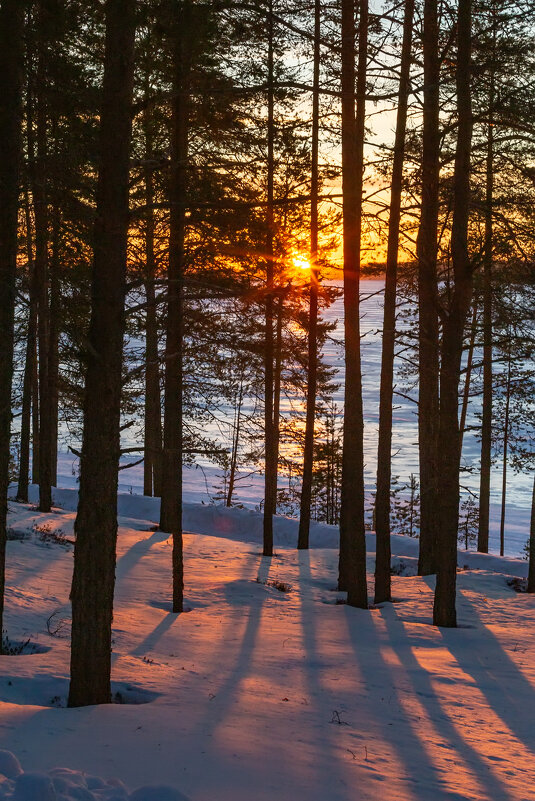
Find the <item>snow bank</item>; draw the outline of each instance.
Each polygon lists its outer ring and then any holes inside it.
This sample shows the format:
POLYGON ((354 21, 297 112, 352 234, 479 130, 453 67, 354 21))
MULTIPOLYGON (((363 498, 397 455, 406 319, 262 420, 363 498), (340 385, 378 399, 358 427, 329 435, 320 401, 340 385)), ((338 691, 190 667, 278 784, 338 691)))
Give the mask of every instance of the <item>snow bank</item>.
POLYGON ((141 787, 131 793, 121 781, 116 779, 104 779, 65 768, 56 768, 46 773, 23 771, 16 756, 7 750, 0 750, 0 801, 189 801, 187 797, 175 788, 163 785, 141 787))
MULTIPOLYGON (((263 540, 263 515, 255 510, 234 507, 228 508, 222 505, 187 502, 183 504, 183 526, 185 532, 224 538, 235 542, 261 544, 263 540)), ((45 525, 41 513, 28 514, 28 506, 21 504, 11 504, 9 522, 10 538, 23 540, 34 539, 47 546, 52 541, 68 548, 74 537, 72 513, 76 511, 78 500, 78 490, 53 488, 53 501, 56 507, 56 514, 46 516, 45 525)), ((118 513, 121 525, 142 531, 157 528, 160 511, 160 499, 141 495, 118 494, 118 513)), ((516 555, 501 557, 491 553, 486 554, 458 548, 458 567, 474 570, 483 570, 520 577, 527 577, 527 562, 516 555)), ((394 559, 393 566, 400 575, 416 575, 419 539, 393 534, 391 538, 392 556, 404 556, 403 565, 399 569, 398 560, 394 559)), ((297 546, 299 519, 275 516, 274 521, 274 547, 293 548, 297 546)), ((339 527, 312 521, 310 528, 310 548, 339 549, 339 527)), ((376 545, 374 532, 369 532, 366 537, 366 546, 369 556, 375 556, 376 545)), ((38 500, 38 485, 30 485, 30 500, 35 504, 38 500)))
MULTIPOLYGON (((183 526, 185 531, 212 536, 219 536, 241 542, 262 542, 263 514, 252 510, 233 507, 228 508, 221 505, 186 502, 183 508, 183 526)), ((148 525, 156 525, 160 515, 160 499, 140 495, 118 494, 118 516, 129 521, 144 521, 148 525)), ((297 546, 299 519, 276 516, 274 520, 274 542, 276 546, 297 546)), ((310 541, 311 547, 337 548, 339 539, 338 527, 312 522, 310 532, 310 541)), ((78 500, 78 491, 74 489, 53 488, 53 504, 64 511, 72 512, 76 511, 78 500)), ((29 496, 32 503, 38 503, 38 485, 31 485, 29 496)), ((11 525, 16 528, 15 519, 11 525)), ((24 514, 26 523, 29 518, 24 514)))

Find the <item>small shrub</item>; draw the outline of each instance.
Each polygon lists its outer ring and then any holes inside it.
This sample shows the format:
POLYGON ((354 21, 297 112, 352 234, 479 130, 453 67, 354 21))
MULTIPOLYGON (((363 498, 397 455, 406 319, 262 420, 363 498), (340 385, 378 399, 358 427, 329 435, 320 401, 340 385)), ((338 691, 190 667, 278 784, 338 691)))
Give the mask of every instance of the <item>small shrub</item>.
POLYGON ((479 507, 476 500, 471 495, 460 504, 459 518, 458 541, 464 544, 465 550, 469 550, 469 544, 476 544, 479 526, 479 507))
POLYGON ((285 593, 289 593, 292 589, 292 585, 286 582, 275 579, 271 580, 263 580, 263 581, 259 578, 257 578, 256 581, 267 586, 273 587, 279 591, 285 593))
POLYGON ((267 581, 268 586, 272 586, 280 592, 287 593, 291 592, 292 587, 289 583, 277 580, 267 581))
POLYGON ((50 701, 50 706, 58 708, 62 708, 65 707, 65 703, 63 699, 60 696, 56 695, 50 701))
POLYGON ((16 656, 26 654, 33 654, 39 652, 39 649, 37 645, 31 642, 31 638, 19 641, 11 641, 8 637, 6 631, 2 631, 2 642, 1 653, 4 655, 16 656))
POLYGON ((68 549, 74 544, 73 540, 67 538, 61 528, 53 529, 51 524, 48 521, 40 524, 35 524, 34 529, 39 542, 46 546, 55 545, 68 549))
POLYGON ((70 624, 70 619, 64 616, 61 608, 58 608, 51 613, 46 622, 47 630, 50 636, 61 638, 69 636, 68 629, 68 624, 70 624))
POLYGON ((519 577, 512 577, 507 580, 507 585, 512 588, 515 592, 520 593, 525 593, 527 590, 527 579, 519 577))

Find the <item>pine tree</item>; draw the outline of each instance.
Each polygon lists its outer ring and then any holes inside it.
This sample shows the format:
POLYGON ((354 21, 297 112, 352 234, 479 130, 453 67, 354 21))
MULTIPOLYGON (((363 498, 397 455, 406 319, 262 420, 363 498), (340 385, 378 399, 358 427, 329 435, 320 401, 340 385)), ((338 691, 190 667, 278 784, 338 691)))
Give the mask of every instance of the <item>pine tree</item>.
POLYGON ((439 45, 439 25, 437 0, 424 0, 423 36, 422 40, 424 67, 422 155, 421 159, 422 193, 417 244, 419 327, 419 376, 418 435, 421 488, 421 524, 418 572, 422 575, 436 572, 435 541, 438 524, 438 430, 439 367, 437 264, 437 230, 439 210, 440 134, 439 123, 440 82, 439 45))
POLYGON ((0 227, 0 337, 2 344, 0 351, 0 631, 3 631, 3 618, 5 581, 7 496, 9 481, 11 430, 11 394, 13 370, 14 319, 16 286, 15 282, 18 241, 19 182, 22 151, 21 125, 24 15, 24 4, 14 0, 3 0, 0 4, 0 92, 2 99, 0 106, 0 227))
POLYGON ((300 502, 300 517, 298 537, 298 549, 307 549, 309 545, 309 534, 312 494, 317 380, 318 344, 317 340, 318 294, 319 273, 317 264, 318 256, 318 205, 319 183, 319 98, 320 64, 321 10, 320 0, 314 0, 314 46, 313 65, 311 177, 310 220, 310 281, 308 335, 308 350, 305 435, 301 497, 300 502))
POLYGON ((100 155, 94 245, 91 322, 88 337, 84 408, 84 425, 78 510, 75 525, 76 538, 72 592, 71 679, 68 706, 78 706, 110 702, 111 644, 117 527, 117 491, 120 442, 121 367, 123 354, 124 306, 126 287, 126 259, 129 205, 129 174, 134 58, 136 0, 106 0, 106 36, 100 124, 100 155))
POLYGON ((452 258, 454 284, 450 302, 443 317, 440 376, 439 436, 440 472, 441 478, 439 532, 437 543, 437 580, 435 593, 433 617, 434 625, 451 627, 456 625, 456 586, 460 453, 458 406, 460 371, 465 327, 472 296, 472 277, 473 269, 468 250, 468 234, 470 203, 470 159, 473 124, 471 98, 471 51, 472 33, 471 0, 458 0, 456 90, 458 125, 453 182, 452 258))
POLYGON ((392 441, 392 418, 396 311, 397 279, 403 170, 410 74, 414 4, 412 0, 406 0, 405 6, 396 127, 389 213, 388 246, 386 269, 383 326, 377 469, 377 487, 375 504, 376 556, 375 581, 375 604, 391 599, 390 563, 391 559, 390 534, 391 453, 392 441))
POLYGON ((348 592, 348 604, 363 608, 368 607, 366 576, 366 549, 364 519, 364 474, 362 388, 360 343, 359 294, 362 224, 363 151, 364 145, 368 20, 367 0, 359 2, 358 64, 356 84, 357 112, 355 116, 355 32, 354 5, 346 0, 342 4, 342 164, 343 210, 344 290, 345 364, 344 434, 343 445, 340 528, 339 588, 348 592))
POLYGON ((182 478, 183 428, 183 300, 185 220, 186 200, 186 176, 188 152, 190 56, 187 39, 192 36, 194 19, 191 4, 171 2, 169 22, 173 77, 172 86, 173 93, 171 131, 171 160, 169 182, 170 216, 169 231, 169 261, 167 283, 167 317, 165 361, 162 484, 160 529, 172 534, 173 541, 172 564, 173 594, 173 612, 181 612, 183 607, 182 478))

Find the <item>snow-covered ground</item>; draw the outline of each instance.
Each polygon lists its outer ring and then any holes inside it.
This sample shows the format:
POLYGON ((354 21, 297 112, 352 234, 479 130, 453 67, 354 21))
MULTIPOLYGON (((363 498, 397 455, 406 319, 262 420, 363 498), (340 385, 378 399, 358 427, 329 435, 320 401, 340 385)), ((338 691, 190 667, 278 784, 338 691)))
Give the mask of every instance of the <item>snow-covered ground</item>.
MULTIPOLYGON (((221 485, 221 471, 213 465, 183 466, 183 497, 185 501, 198 504, 212 504, 215 492, 221 485)), ((530 515, 530 505, 522 501, 522 496, 518 504, 512 502, 508 503, 505 525, 505 553, 509 556, 523 556, 525 545, 529 537, 530 515)), ((239 503, 249 509, 259 509, 264 496, 264 476, 259 474, 242 475, 237 494, 239 503)), ((73 489, 77 487, 78 459, 69 453, 60 452, 58 456, 58 485, 63 488, 73 489)), ((119 473, 119 491, 125 494, 143 495, 143 465, 136 465, 131 468, 123 470, 119 473)), ((490 502, 490 527, 489 546, 491 551, 499 553, 500 506, 499 502, 490 502)), ((371 487, 368 486, 368 507, 372 504, 371 487)))
MULTIPOLYGON (((124 703, 78 709, 63 708, 68 688, 69 652, 69 606, 75 490, 54 493, 60 508, 47 515, 10 501, 11 536, 22 539, 9 542, 5 622, 11 642, 31 639, 36 652, 0 658, 0 747, 16 754, 28 778, 0 783, 0 796, 20 801, 127 799, 127 790, 155 784, 162 789, 133 792, 131 801, 178 801, 183 796, 192 801, 443 801, 535 801, 535 598, 513 590, 507 580, 527 574, 524 561, 459 551, 459 629, 441 630, 432 627, 432 579, 415 577, 417 541, 393 537, 394 563, 402 575, 394 577, 394 602, 364 612, 337 603, 341 596, 336 590, 337 533, 335 528, 315 524, 310 552, 296 552, 297 521, 278 517, 275 527, 276 555, 271 561, 260 555, 261 517, 253 511, 188 503, 185 510, 186 614, 176 615, 170 612, 170 543, 165 535, 153 530, 158 515, 157 500, 130 495, 120 495, 116 600, 113 653, 113 689, 124 703), (58 766, 76 773, 53 772, 58 766)), ((373 573, 374 536, 368 536, 369 568, 373 573)))

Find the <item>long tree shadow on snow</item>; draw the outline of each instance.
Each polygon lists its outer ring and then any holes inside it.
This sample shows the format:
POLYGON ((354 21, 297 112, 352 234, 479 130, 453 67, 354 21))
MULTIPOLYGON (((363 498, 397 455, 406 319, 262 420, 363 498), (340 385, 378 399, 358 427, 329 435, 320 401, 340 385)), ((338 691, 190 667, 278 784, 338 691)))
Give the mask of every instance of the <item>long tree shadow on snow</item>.
MULTIPOLYGON (((430 674, 423 668, 414 655, 413 647, 418 644, 417 638, 408 636, 403 619, 398 615, 394 606, 386 604, 380 612, 388 634, 388 643, 397 655, 411 685, 411 689, 424 709, 432 726, 448 747, 464 761, 467 771, 474 777, 475 783, 484 787, 489 799, 504 801, 519 801, 509 791, 502 781, 490 772, 490 764, 483 756, 459 731, 441 705, 441 700, 433 686, 430 674)), ((408 724, 414 737, 420 740, 422 747, 418 750, 417 759, 409 765, 412 775, 421 776, 420 760, 429 767, 436 778, 437 783, 444 784, 441 776, 444 772, 431 762, 425 751, 426 742, 420 726, 406 718, 408 724)), ((457 798, 461 801, 466 801, 466 795, 454 793, 449 790, 447 786, 435 788, 443 792, 448 799, 457 798)), ((395 694, 399 692, 396 687, 395 676, 391 673, 391 685, 395 694)), ((380 666, 388 672, 388 667, 383 661, 380 666)), ((355 653, 358 659, 358 647, 355 647, 355 653)))
POLYGON ((258 599, 258 593, 265 589, 261 585, 267 581, 272 564, 272 560, 255 553, 251 557, 260 556, 258 567, 257 578, 258 586, 254 585, 253 580, 245 578, 229 582, 225 585, 225 593, 228 599, 236 608, 236 620, 247 615, 247 620, 237 655, 228 674, 221 684, 217 687, 213 701, 208 708, 205 722, 209 721, 212 731, 224 721, 231 706, 238 702, 239 698, 236 694, 240 684, 250 672, 260 625, 264 603, 268 596, 265 592, 258 599), (250 604, 245 589, 249 586, 250 604), (240 597, 236 597, 236 588, 240 597))
MULTIPOLYGON (((466 801, 466 796, 452 791, 444 785, 440 769, 430 758, 420 733, 419 720, 409 715, 403 706, 399 675, 382 657, 382 648, 390 646, 395 647, 392 638, 399 638, 399 631, 391 632, 391 637, 384 637, 378 630, 370 612, 366 613, 356 612, 349 607, 344 607, 349 635, 357 667, 365 684, 367 698, 372 698, 372 711, 380 737, 397 756, 398 760, 406 769, 406 776, 399 780, 415 798, 421 798, 432 792, 434 797, 451 801, 466 801), (421 748, 414 748, 414 741, 420 741, 421 748), (404 747, 404 742, 408 742, 408 747, 404 747)), ((506 801, 507 796, 502 793, 500 785, 498 794, 492 797, 506 801)), ((404 667, 405 648, 400 658, 404 667)), ((406 645, 410 651, 410 645, 407 640, 406 645)))
MULTIPOLYGON (((318 630, 318 617, 321 613, 317 601, 308 596, 307 590, 315 581, 312 576, 310 561, 310 550, 297 551, 299 574, 301 627, 305 657, 302 668, 305 674, 305 681, 315 709, 315 714, 321 716, 325 726, 336 725, 335 711, 339 703, 339 693, 329 692, 328 704, 326 700, 327 691, 319 679, 319 669, 326 664, 320 653, 318 646, 321 639, 318 630)), ((336 730, 327 730, 321 748, 316 751, 315 767, 320 781, 328 781, 327 790, 329 801, 347 798, 348 788, 348 781, 355 782, 354 775, 348 774, 348 769, 341 759, 340 749, 336 747, 331 735, 335 736, 336 730)), ((373 799, 377 787, 377 783, 366 789, 367 796, 373 799)), ((359 783, 368 778, 359 773, 359 783)))
MULTIPOLYGON (((185 605, 184 611, 180 613, 172 612, 172 601, 164 599, 156 601, 149 601, 149 605, 167 612, 166 616, 158 623, 130 653, 134 656, 143 656, 154 650, 157 644, 181 615, 191 611, 191 607, 185 605)), ((148 554, 153 544, 166 541, 172 535, 157 531, 152 536, 148 537, 132 546, 118 561, 116 570, 117 580, 123 579, 143 557, 148 554)), ((195 608, 206 604, 195 604, 195 608)), ((192 535, 192 531, 183 533, 192 535)), ((185 555, 187 561, 187 551, 185 555)), ((121 655, 117 654, 117 658, 121 655)))
POLYGON ((168 612, 167 614, 147 636, 130 652, 132 656, 145 656, 155 649, 158 642, 177 620, 182 613, 178 613, 168 612))
POLYGON ((164 542, 168 539, 170 535, 164 532, 156 531, 150 536, 140 540, 130 547, 116 562, 116 581, 119 581, 129 574, 132 570, 150 550, 153 545, 159 543, 164 542))
POLYGON ((462 629, 440 629, 445 644, 456 660, 462 670, 473 677, 479 689, 487 699, 489 706, 524 746, 535 754, 535 728, 531 715, 526 712, 535 707, 535 688, 511 658, 507 654, 500 642, 487 626, 483 623, 476 607, 460 589, 459 595, 465 608, 473 619, 477 618, 480 622, 475 631, 470 630, 471 644, 469 649, 459 635, 462 629))

